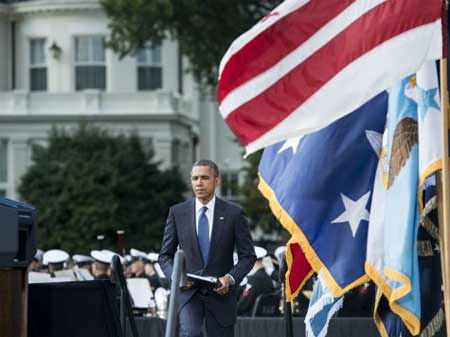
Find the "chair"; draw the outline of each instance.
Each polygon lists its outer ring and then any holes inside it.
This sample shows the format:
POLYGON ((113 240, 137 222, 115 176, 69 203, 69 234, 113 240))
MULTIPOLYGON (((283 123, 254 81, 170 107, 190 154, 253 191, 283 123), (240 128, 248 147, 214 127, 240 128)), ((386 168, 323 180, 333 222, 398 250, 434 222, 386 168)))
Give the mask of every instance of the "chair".
POLYGON ((280 303, 280 297, 279 293, 271 293, 267 294, 262 294, 257 297, 254 304, 252 312, 252 317, 267 317, 282 316, 279 309, 280 303))

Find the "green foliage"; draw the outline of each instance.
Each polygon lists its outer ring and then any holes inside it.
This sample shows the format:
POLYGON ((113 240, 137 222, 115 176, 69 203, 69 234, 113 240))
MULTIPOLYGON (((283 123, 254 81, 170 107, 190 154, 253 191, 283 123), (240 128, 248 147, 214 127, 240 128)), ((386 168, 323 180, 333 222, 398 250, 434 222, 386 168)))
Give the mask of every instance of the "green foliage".
POLYGON ((245 163, 244 170, 246 175, 246 179, 240 190, 242 201, 241 203, 246 213, 252 221, 252 227, 258 225, 264 232, 269 233, 277 232, 278 233, 283 233, 284 231, 282 227, 271 211, 268 202, 259 191, 257 187, 259 182, 258 169, 259 164, 262 154, 262 150, 248 156, 245 163))
POLYGON ((109 25, 111 34, 108 45, 122 57, 129 54, 134 54, 146 41, 158 41, 168 37, 178 40, 183 54, 188 57, 194 74, 198 80, 214 85, 217 78, 217 67, 222 57, 233 40, 252 26, 282 0, 101 0, 102 5, 111 21, 109 25))
POLYGON ((152 161, 153 153, 145 153, 137 135, 125 136, 112 136, 107 131, 82 124, 78 129, 71 131, 53 129, 50 135, 48 147, 33 146, 33 164, 24 176, 19 191, 23 199, 38 208, 38 246, 43 249, 60 248, 73 252, 87 252, 98 247, 95 239, 98 234, 105 234, 105 247, 115 248, 116 230, 123 228, 128 246, 146 250, 159 248, 166 216, 170 205, 183 199, 186 187, 177 170, 159 171, 159 164, 152 161))

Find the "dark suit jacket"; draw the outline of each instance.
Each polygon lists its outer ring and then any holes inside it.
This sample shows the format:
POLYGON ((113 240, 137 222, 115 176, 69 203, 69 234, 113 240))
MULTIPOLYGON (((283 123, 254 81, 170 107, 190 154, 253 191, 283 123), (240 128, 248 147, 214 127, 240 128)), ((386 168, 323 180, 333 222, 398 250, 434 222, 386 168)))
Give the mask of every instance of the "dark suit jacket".
MULTIPOLYGON (((186 272, 219 277, 228 273, 233 276, 237 286, 253 266, 255 259, 254 249, 247 222, 240 207, 216 197, 209 255, 206 266, 204 266, 197 238, 195 215, 195 199, 191 199, 170 208, 164 232, 161 250, 159 256, 159 263, 166 276, 170 278, 172 273, 174 255, 178 246, 185 252, 186 272), (239 257, 239 262, 233 267, 233 252, 235 247, 239 257)), ((237 302, 236 287, 234 287, 225 296, 212 293, 202 297, 208 311, 212 313, 221 325, 226 326, 234 324, 236 317, 236 308, 237 302)), ((180 292, 179 309, 196 293, 195 288, 180 292)))

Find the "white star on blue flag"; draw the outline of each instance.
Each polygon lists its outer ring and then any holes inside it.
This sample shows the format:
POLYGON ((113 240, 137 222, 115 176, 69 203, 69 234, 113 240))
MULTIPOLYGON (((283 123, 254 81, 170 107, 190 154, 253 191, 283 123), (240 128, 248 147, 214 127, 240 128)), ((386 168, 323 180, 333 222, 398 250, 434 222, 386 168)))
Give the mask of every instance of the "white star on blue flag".
POLYGON ((298 137, 290 138, 285 141, 282 146, 278 151, 278 154, 282 153, 282 152, 287 150, 291 148, 294 156, 296 153, 302 136, 300 136, 298 137))
POLYGON ((369 213, 366 208, 367 203, 370 197, 371 191, 368 192, 355 201, 349 198, 342 193, 341 194, 342 201, 345 208, 344 212, 340 214, 337 218, 331 221, 331 223, 343 223, 347 222, 349 224, 353 237, 355 237, 359 227, 360 222, 364 220, 367 221, 369 220, 369 213))

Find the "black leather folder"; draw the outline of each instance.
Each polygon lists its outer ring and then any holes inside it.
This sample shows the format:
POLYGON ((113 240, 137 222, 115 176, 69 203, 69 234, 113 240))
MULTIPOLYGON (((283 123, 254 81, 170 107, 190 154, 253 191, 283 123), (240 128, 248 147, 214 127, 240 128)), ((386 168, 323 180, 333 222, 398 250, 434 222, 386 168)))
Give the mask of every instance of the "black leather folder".
POLYGON ((220 282, 217 277, 209 276, 204 276, 188 273, 186 275, 186 279, 191 282, 193 283, 193 287, 202 289, 206 289, 211 290, 220 286, 220 282))

